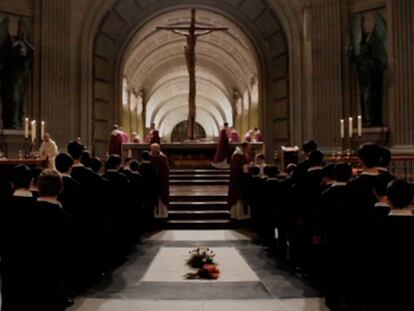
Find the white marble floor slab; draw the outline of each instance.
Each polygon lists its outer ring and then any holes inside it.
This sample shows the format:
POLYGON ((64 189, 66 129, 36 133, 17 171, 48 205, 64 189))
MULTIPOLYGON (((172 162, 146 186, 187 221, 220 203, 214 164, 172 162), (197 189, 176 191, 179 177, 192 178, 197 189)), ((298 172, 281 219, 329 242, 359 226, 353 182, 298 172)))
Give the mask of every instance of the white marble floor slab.
POLYGON ((162 231, 153 235, 146 240, 150 241, 247 241, 252 239, 248 234, 232 230, 168 230, 166 231, 162 231))
MULTIPOLYGON (((157 254, 147 272, 142 279, 143 282, 192 282, 182 277, 189 272, 194 272, 185 264, 189 257, 190 248, 179 248, 169 247, 167 248, 161 248, 157 254)), ((194 280, 193 282, 240 282, 259 281, 259 278, 236 249, 232 247, 218 247, 213 249, 216 254, 215 258, 221 273, 219 280, 215 281, 204 281, 194 280)))
POLYGON ((138 311, 224 311, 250 311, 254 310, 267 311, 329 311, 324 306, 323 299, 314 298, 306 299, 269 300, 256 300, 240 301, 226 300, 209 302, 211 301, 157 301, 135 300, 88 299, 77 300, 76 305, 67 311, 127 311, 131 310, 138 311))

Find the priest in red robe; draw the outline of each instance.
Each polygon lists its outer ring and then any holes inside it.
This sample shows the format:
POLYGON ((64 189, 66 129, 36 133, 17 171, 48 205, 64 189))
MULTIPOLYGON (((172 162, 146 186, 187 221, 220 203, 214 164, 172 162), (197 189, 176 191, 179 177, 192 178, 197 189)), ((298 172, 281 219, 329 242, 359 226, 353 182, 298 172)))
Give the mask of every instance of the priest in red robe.
POLYGON ((230 132, 230 142, 235 143, 241 142, 240 141, 240 136, 236 129, 232 128, 230 132))
POLYGON ((147 143, 151 143, 151 140, 153 136, 153 132, 156 130, 155 125, 155 123, 152 123, 150 129, 150 130, 146 136, 145 137, 144 142, 147 143))
POLYGON ((228 132, 228 123, 226 122, 223 127, 220 131, 219 138, 219 140, 216 153, 214 159, 211 164, 213 167, 218 168, 227 168, 229 167, 228 160, 230 150, 228 132))
POLYGON ((252 142, 253 138, 254 132, 253 130, 249 130, 244 136, 243 140, 244 142, 248 142, 248 143, 252 142))
POLYGON ((249 144, 245 142, 239 147, 237 147, 231 159, 230 166, 230 177, 228 197, 228 207, 230 208, 231 218, 237 220, 241 220, 250 218, 250 209, 248 205, 245 197, 246 191, 242 191, 246 188, 246 182, 250 160, 249 152, 250 146, 249 144))
POLYGON ((128 143, 129 141, 129 135, 124 131, 123 130, 121 127, 120 130, 122 137, 122 143, 128 143))
POLYGON ((150 138, 150 142, 151 146, 153 144, 160 144, 161 142, 161 141, 160 137, 159 132, 158 130, 154 130, 152 133, 151 140, 150 138))
POLYGON ((157 168, 158 176, 157 189, 157 194, 158 198, 155 204, 154 214, 155 218, 168 218, 169 194, 169 166, 167 157, 162 153, 160 149, 160 145, 155 143, 150 146, 150 160, 151 164, 157 168))
POLYGON ((261 129, 255 128, 254 130, 255 132, 254 137, 254 141, 257 142, 263 142, 263 136, 260 130, 261 129))
POLYGON ((115 124, 113 127, 113 130, 110 137, 109 148, 108 153, 109 151, 109 155, 117 155, 121 156, 122 152, 122 144, 124 141, 125 137, 123 133, 119 128, 119 126, 115 124))

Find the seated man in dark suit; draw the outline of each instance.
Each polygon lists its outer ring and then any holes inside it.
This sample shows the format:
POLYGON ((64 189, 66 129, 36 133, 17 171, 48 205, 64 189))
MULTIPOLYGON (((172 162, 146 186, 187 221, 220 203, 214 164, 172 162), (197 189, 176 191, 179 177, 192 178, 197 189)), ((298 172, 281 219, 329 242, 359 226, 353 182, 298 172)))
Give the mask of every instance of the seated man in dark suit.
POLYGON ((387 188, 389 183, 395 179, 395 177, 388 173, 380 173, 376 178, 374 184, 374 192, 377 198, 377 203, 375 203, 374 208, 370 214, 368 214, 369 219, 374 220, 387 216, 390 213, 391 209, 387 195, 387 188))
POLYGON ((260 222, 262 218, 261 215, 261 211, 263 202, 262 193, 264 180, 260 176, 260 167, 255 166, 250 169, 250 174, 248 184, 248 190, 247 197, 248 203, 251 209, 252 220, 253 220, 256 230, 261 228, 260 222))
POLYGON ((322 192, 328 189, 335 183, 335 179, 334 174, 335 166, 334 164, 331 164, 324 166, 322 169, 321 192, 322 192))
POLYGON ((63 184, 63 191, 59 196, 59 200, 62 204, 63 208, 75 219, 77 219, 80 212, 76 209, 83 209, 82 203, 80 199, 80 184, 70 175, 72 167, 74 162, 72 157, 66 153, 61 153, 57 155, 55 162, 57 170, 61 173, 63 184))
POLYGON ((323 155, 320 151, 314 151, 309 154, 308 163, 308 171, 302 176, 304 177, 298 179, 293 190, 295 200, 293 213, 296 220, 296 232, 293 245, 293 252, 296 257, 299 268, 305 268, 305 270, 309 270, 313 264, 312 254, 314 253, 314 241, 312 240, 314 231, 316 210, 320 203, 322 175, 323 155))
POLYGON ((94 172, 98 174, 104 173, 102 171, 103 165, 102 161, 97 157, 93 157, 91 160, 90 165, 90 169, 94 172))
POLYGON ((321 203, 317 211, 318 231, 322 238, 322 242, 325 255, 323 277, 326 293, 326 305, 333 310, 340 310, 341 300, 341 295, 343 292, 343 272, 347 262, 343 260, 344 254, 343 242, 347 240, 348 223, 344 221, 344 212, 342 204, 345 188, 352 175, 352 169, 350 165, 345 163, 341 163, 334 166, 333 177, 335 181, 330 187, 321 194, 321 203))
POLYGON ((64 211, 58 199, 58 195, 63 191, 63 183, 59 173, 53 170, 46 169, 40 175, 38 181, 39 197, 35 206, 35 215, 33 221, 36 225, 36 229, 32 232, 37 250, 35 254, 29 255, 35 267, 35 275, 33 279, 27 280, 32 286, 32 290, 35 297, 30 309, 35 310, 41 310, 54 311, 65 310, 67 304, 67 300, 64 291, 64 286, 65 274, 71 269, 68 269, 70 255, 72 251, 73 243, 73 237, 72 220, 69 214, 64 211))
POLYGON ((414 254, 411 249, 413 244, 414 228, 414 218, 412 210, 412 205, 414 194, 413 185, 403 180, 396 179, 390 182, 387 188, 387 195, 391 210, 390 214, 384 217, 380 220, 376 231, 373 235, 376 239, 371 242, 378 248, 374 255, 376 259, 376 263, 374 267, 377 273, 371 273, 372 278, 371 283, 373 293, 369 297, 368 306, 367 310, 371 311, 384 310, 402 311, 409 310, 414 310, 414 301, 412 297, 414 274, 414 254))
POLYGON ((35 253, 34 242, 32 234, 34 230, 35 225, 33 221, 35 200, 30 189, 32 178, 32 172, 29 167, 22 165, 18 165, 13 169, 12 184, 14 191, 12 196, 3 200, 0 203, 0 253, 1 263, 0 268, 2 279, 2 311, 29 310, 32 308, 31 303, 33 298, 32 293, 32 288, 28 285, 27 280, 33 279, 33 272, 36 268, 31 261, 26 257, 35 253))
POLYGON ((387 148, 383 146, 381 146, 381 157, 380 162, 378 168, 380 171, 381 172, 388 172, 388 168, 390 164, 392 159, 392 155, 391 151, 387 148))
POLYGON ((72 156, 74 163, 71 169, 71 177, 79 183, 81 192, 79 201, 83 203, 79 210, 80 214, 77 222, 82 250, 83 258, 82 262, 83 268, 79 271, 82 277, 83 286, 88 286, 100 279, 101 275, 108 267, 107 257, 108 257, 106 244, 109 238, 109 216, 107 208, 107 200, 109 183, 98 174, 90 169, 84 166, 80 161, 84 146, 75 141, 68 144, 68 153, 72 156))
POLYGON ((80 161, 85 167, 90 167, 90 165, 92 158, 91 153, 87 150, 83 150, 81 154, 80 161))
POLYGON ((277 222, 277 214, 279 206, 280 183, 277 177, 278 173, 278 169, 274 166, 267 166, 266 171, 266 175, 269 177, 264 181, 262 193, 261 216, 260 224, 262 229, 260 231, 265 242, 270 248, 274 248, 276 246, 274 238, 275 238, 275 230, 277 222))
POLYGON ((306 157, 306 159, 300 163, 299 164, 295 172, 295 178, 301 178, 307 171, 310 166, 309 160, 309 156, 312 152, 317 150, 318 146, 316 142, 312 140, 305 142, 302 146, 302 150, 306 157))
POLYGON ((110 245, 112 252, 114 264, 120 264, 125 258, 129 244, 128 237, 128 233, 130 229, 129 222, 131 215, 129 214, 131 201, 130 183, 126 176, 122 173, 119 172, 122 161, 119 155, 111 155, 105 164, 106 173, 102 176, 109 181, 109 190, 110 197, 107 203, 109 208, 110 222, 110 236, 111 240, 110 245))
POLYGON ((363 171, 361 175, 349 183, 347 187, 347 194, 346 199, 350 218, 358 222, 363 221, 365 216, 374 206, 377 201, 374 192, 374 185, 376 178, 380 173, 378 169, 382 156, 382 151, 380 146, 376 144, 364 144, 359 150, 358 155, 361 167, 363 171))
POLYGON ((130 232, 128 235, 131 237, 132 241, 136 238, 140 228, 142 224, 142 208, 144 192, 144 180, 142 176, 138 173, 139 165, 137 160, 130 159, 125 162, 122 172, 129 180, 129 187, 130 197, 129 212, 130 216, 131 216, 129 220, 130 232))
POLYGON ((132 157, 125 157, 125 159, 124 159, 122 167, 120 168, 120 172, 123 172, 124 169, 130 170, 130 164, 133 159, 132 157))
POLYGON ((349 228, 347 231, 347 239, 343 246, 345 259, 347 263, 344 274, 348 280, 343 280, 347 290, 348 302, 351 308, 355 310, 359 310, 363 303, 365 294, 365 286, 363 282, 357 281, 364 272, 365 267, 363 255, 368 246, 367 231, 366 227, 370 222, 369 220, 372 214, 377 199, 374 192, 374 186, 376 178, 380 174, 378 167, 381 161, 382 155, 381 147, 376 144, 369 143, 361 146, 358 152, 360 164, 363 171, 360 176, 349 182, 345 189, 342 206, 344 211, 343 217, 349 228))
POLYGON ((59 153, 55 160, 56 169, 61 173, 63 184, 63 190, 59 195, 58 199, 64 210, 73 218, 73 225, 75 233, 74 252, 72 256, 73 265, 70 267, 74 269, 69 273, 67 283, 68 294, 73 296, 82 289, 80 283, 79 285, 80 274, 82 270, 84 255, 80 246, 82 243, 80 234, 82 231, 82 227, 85 208, 82 201, 80 184, 74 179, 70 175, 73 163, 74 163, 73 159, 68 153, 59 153))

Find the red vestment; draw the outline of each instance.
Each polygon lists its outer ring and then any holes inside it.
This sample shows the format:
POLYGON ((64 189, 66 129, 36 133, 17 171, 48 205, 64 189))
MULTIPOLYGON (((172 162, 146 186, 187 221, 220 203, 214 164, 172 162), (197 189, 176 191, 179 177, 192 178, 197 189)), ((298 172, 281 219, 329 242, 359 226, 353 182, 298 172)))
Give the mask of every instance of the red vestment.
POLYGON ((122 131, 121 132, 122 138, 122 142, 124 143, 128 143, 129 141, 129 136, 126 132, 122 131))
POLYGON ((222 162, 228 158, 230 149, 228 136, 227 129, 224 128, 220 131, 219 140, 216 153, 214 158, 213 163, 217 163, 222 162))
POLYGON ((141 143, 141 141, 139 135, 135 135, 137 136, 134 136, 132 142, 137 144, 141 143))
POLYGON ((230 176, 228 198, 228 204, 229 208, 235 205, 241 197, 242 192, 244 185, 244 174, 243 169, 244 165, 248 164, 249 160, 246 155, 236 150, 231 159, 230 166, 230 176))
POLYGON ((255 137, 255 141, 258 142, 263 142, 263 136, 260 130, 258 130, 257 132, 256 130, 255 137))
POLYGON ((252 137, 250 133, 247 133, 244 137, 244 142, 251 142, 252 141, 252 137))
POLYGON ((157 168, 158 174, 158 187, 157 192, 159 197, 166 206, 168 207, 169 203, 169 166, 167 157, 163 154, 159 154, 161 155, 151 155, 150 158, 150 162, 157 168))
POLYGON ((232 130, 230 133, 230 141, 233 142, 240 142, 240 136, 236 130, 232 130))
POLYGON ((120 131, 116 130, 114 130, 111 134, 109 145, 109 151, 108 149, 109 155, 117 155, 121 156, 122 152, 122 144, 124 139, 122 134, 120 131))
POLYGON ((157 130, 153 130, 155 131, 152 131, 151 139, 150 140, 150 144, 154 144, 155 143, 160 144, 160 140, 159 131, 157 130))

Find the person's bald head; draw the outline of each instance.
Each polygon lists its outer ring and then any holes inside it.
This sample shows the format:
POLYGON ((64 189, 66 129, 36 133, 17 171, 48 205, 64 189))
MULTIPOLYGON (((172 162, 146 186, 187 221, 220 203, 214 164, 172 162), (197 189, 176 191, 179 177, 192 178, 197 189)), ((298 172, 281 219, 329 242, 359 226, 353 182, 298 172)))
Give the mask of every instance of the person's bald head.
POLYGON ((160 147, 161 146, 157 143, 153 143, 155 144, 151 144, 150 149, 151 153, 154 153, 159 154, 161 150, 160 147))

